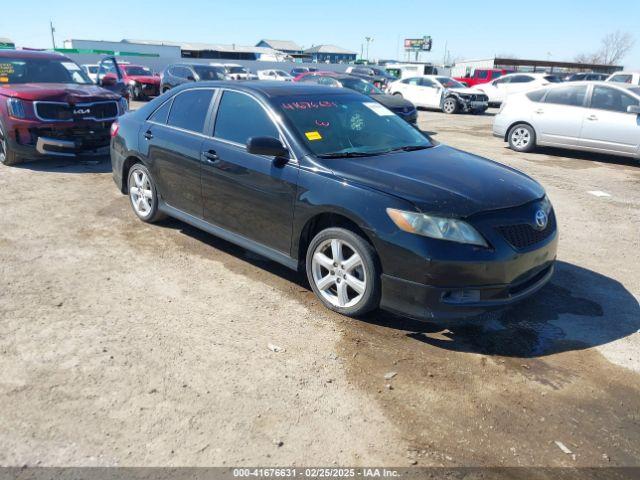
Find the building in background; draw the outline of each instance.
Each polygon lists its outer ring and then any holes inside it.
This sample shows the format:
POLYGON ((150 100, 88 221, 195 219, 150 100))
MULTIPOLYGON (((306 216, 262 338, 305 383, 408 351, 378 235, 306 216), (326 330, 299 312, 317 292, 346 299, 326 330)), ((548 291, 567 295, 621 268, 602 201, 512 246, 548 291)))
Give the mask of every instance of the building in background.
POLYGON ((318 45, 305 50, 304 53, 308 55, 311 61, 318 63, 350 63, 355 61, 357 57, 357 53, 334 45, 318 45))
POLYGON ((494 57, 487 59, 457 61, 451 70, 451 75, 455 77, 463 77, 472 75, 476 69, 501 69, 524 72, 538 72, 561 73, 580 71, 589 71, 608 74, 623 70, 623 66, 596 64, 588 64, 572 62, 562 62, 546 60, 514 59, 494 57))
POLYGON ((256 44, 256 47, 269 48, 283 53, 298 61, 305 61, 310 60, 309 55, 305 53, 302 47, 292 41, 286 40, 281 40, 263 39, 256 44))

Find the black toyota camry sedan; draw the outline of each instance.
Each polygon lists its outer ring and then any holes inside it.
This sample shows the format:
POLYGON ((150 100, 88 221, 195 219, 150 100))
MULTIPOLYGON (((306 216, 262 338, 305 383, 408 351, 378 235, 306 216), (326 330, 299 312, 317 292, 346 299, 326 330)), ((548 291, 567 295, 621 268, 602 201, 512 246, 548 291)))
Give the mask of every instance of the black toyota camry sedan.
POLYGON ((112 129, 111 153, 114 179, 119 189, 129 197, 134 213, 144 222, 155 222, 166 214, 306 274, 313 291, 328 308, 352 317, 380 308, 416 318, 463 317, 514 303, 538 291, 552 276, 558 237, 554 212, 542 186, 522 173, 492 161, 435 142, 373 99, 347 89, 264 81, 260 82, 205 82, 180 86, 119 119, 112 129))

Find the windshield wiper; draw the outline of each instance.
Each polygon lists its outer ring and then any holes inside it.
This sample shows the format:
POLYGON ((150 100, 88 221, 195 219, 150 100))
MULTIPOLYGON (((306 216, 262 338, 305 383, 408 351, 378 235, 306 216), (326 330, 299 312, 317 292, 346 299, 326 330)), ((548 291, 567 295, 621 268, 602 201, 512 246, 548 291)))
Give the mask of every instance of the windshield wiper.
POLYGON ((334 152, 332 153, 318 154, 317 157, 322 158, 344 158, 365 157, 374 156, 380 154, 378 153, 356 152, 334 152))
POLYGON ((385 151, 384 153, 387 153, 399 151, 413 151, 426 149, 432 147, 432 145, 410 145, 406 146, 398 147, 385 151))

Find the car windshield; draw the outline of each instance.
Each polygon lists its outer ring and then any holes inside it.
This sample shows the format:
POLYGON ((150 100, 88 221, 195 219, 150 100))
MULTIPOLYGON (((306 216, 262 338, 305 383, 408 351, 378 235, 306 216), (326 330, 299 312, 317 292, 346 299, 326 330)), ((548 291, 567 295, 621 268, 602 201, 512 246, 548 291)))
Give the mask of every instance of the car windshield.
POLYGON ((436 80, 445 88, 466 88, 466 85, 463 84, 449 77, 437 77, 436 80))
POLYGON ((229 72, 230 73, 235 74, 239 73, 242 74, 247 73, 246 69, 244 67, 238 66, 229 66, 231 67, 227 67, 229 72))
POLYGON ((58 59, 46 58, 20 58, 4 57, 0 59, 0 84, 37 83, 61 83, 92 84, 93 82, 82 68, 70 60, 65 58, 58 59))
POLYGON ((193 68, 201 80, 224 80, 224 74, 223 69, 219 67, 201 66, 194 66, 193 68))
POLYGON ((372 84, 361 79, 345 79, 340 81, 344 87, 351 89, 368 96, 373 95, 379 95, 384 93, 372 84))
POLYGON ((88 72, 94 74, 98 72, 98 66, 96 65, 92 66, 88 66, 87 68, 88 72))
POLYGON ((290 128, 312 153, 322 157, 333 158, 379 155, 399 150, 407 150, 427 148, 434 145, 429 138, 380 104, 357 93, 338 93, 330 94, 293 95, 273 98, 272 102, 274 106, 283 116, 290 128))
POLYGON ((127 74, 128 75, 147 76, 151 76, 152 72, 149 68, 141 66, 128 66, 124 67, 124 69, 127 74))

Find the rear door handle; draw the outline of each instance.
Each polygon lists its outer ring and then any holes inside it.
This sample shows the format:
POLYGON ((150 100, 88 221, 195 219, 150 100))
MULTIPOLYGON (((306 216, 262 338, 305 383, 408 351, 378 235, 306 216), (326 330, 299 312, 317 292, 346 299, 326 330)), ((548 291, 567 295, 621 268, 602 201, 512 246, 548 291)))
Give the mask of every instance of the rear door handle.
POLYGON ((543 114, 544 112, 544 110, 543 109, 539 109, 537 110, 533 113, 539 114, 543 114))
POLYGON ((587 120, 593 121, 597 121, 598 119, 599 118, 595 115, 591 115, 587 117, 587 120))
POLYGON ((152 131, 148 130, 144 133, 144 138, 148 140, 151 140, 153 137, 152 131))
POLYGON ((204 162, 213 163, 220 159, 219 158, 215 150, 210 150, 203 152, 201 156, 204 162))

